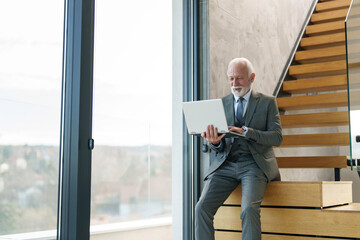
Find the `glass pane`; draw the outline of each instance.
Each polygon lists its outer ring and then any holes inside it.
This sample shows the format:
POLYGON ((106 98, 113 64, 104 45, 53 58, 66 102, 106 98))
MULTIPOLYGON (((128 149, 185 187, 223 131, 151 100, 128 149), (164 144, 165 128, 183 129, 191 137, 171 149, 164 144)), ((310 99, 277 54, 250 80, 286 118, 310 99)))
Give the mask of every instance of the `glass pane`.
POLYGON ((349 108, 350 120, 350 134, 351 158, 355 161, 351 161, 352 164, 355 165, 355 169, 360 170, 360 111, 360 0, 354 0, 351 7, 345 24, 346 28, 347 57, 348 85, 349 108))
POLYGON ((94 89, 93 134, 95 141, 93 156, 91 224, 91 239, 171 239, 171 136, 172 62, 171 1, 164 0, 148 1, 125 1, 105 0, 96 2, 95 21, 94 89))
MULTIPOLYGON (((22 239, 38 239, 38 231, 53 230, 49 233, 52 237, 56 235, 57 214, 58 180, 61 96, 63 23, 64 2, 56 0, 0 0, 0 107, 1 111, 0 124, 0 238, 9 239, 3 235, 23 233, 28 233, 26 238, 24 234, 22 239)), ((11 239, 21 239, 13 236, 11 239)))

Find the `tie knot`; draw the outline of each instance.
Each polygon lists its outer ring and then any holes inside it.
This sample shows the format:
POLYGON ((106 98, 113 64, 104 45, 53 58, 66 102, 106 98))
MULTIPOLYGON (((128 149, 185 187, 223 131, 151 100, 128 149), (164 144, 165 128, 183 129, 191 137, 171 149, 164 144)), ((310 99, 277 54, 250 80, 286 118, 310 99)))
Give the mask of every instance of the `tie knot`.
POLYGON ((237 101, 242 103, 244 99, 245 98, 241 97, 238 99, 239 100, 237 101))

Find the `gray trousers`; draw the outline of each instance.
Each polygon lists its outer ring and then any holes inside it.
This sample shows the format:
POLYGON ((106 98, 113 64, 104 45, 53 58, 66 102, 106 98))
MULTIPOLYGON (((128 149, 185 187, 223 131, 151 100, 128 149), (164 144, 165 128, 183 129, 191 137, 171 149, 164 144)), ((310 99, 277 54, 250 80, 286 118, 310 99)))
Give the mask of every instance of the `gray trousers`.
POLYGON ((205 180, 205 184, 199 200, 195 208, 195 240, 214 240, 214 230, 213 221, 215 213, 218 209, 238 185, 241 184, 242 191, 241 212, 240 216, 242 228, 242 240, 261 240, 260 204, 261 204, 267 184, 267 179, 262 171, 252 159, 247 161, 233 162, 226 161, 213 173, 205 180))

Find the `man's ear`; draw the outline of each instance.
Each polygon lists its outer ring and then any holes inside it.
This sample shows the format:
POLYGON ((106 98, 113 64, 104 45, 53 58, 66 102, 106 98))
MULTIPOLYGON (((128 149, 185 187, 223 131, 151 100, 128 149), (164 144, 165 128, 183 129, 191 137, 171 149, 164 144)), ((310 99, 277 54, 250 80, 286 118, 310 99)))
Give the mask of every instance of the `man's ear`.
POLYGON ((255 78, 255 73, 252 73, 250 77, 251 81, 251 83, 253 83, 255 78))

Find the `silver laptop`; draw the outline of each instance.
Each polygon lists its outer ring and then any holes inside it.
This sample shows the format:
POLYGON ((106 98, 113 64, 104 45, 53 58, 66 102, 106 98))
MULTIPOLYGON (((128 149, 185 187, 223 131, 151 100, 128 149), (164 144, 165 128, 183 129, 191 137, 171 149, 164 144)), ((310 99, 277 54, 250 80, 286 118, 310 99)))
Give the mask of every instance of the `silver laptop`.
POLYGON ((188 129, 188 133, 194 135, 201 135, 201 133, 205 132, 208 125, 212 125, 218 129, 218 134, 226 133, 226 137, 237 137, 243 135, 233 132, 229 132, 223 104, 221 99, 215 99, 211 100, 206 100, 190 102, 183 102, 182 105, 186 123, 188 129))

